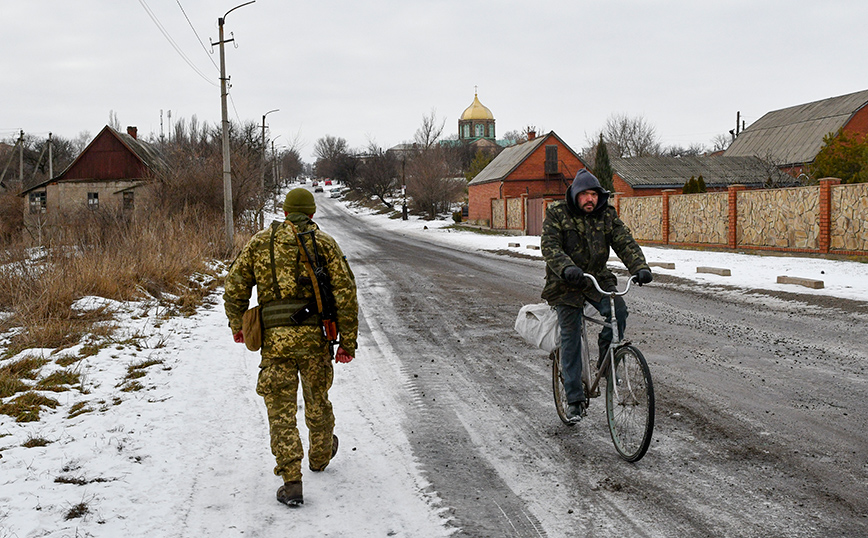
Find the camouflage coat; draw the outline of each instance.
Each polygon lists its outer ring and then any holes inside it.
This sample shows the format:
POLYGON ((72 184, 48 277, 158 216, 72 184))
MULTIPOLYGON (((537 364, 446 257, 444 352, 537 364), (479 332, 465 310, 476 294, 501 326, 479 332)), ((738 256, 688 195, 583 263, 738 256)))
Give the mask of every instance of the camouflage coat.
MULTIPOLYGON (((233 334, 241 330, 243 313, 248 309, 252 288, 256 285, 259 305, 276 299, 274 291, 270 257, 271 226, 254 235, 241 251, 230 268, 224 283, 224 307, 233 334)), ((329 273, 338 314, 337 321, 341 347, 351 356, 355 356, 358 327, 358 306, 354 276, 343 253, 334 239, 320 230, 316 224, 306 216, 298 213, 292 213, 286 218, 294 223, 299 233, 315 230, 316 247, 329 273)), ((316 295, 301 257, 296 237, 288 222, 282 222, 276 229, 274 243, 275 266, 280 293, 283 299, 313 300, 316 295)), ((293 356, 299 357, 326 353, 327 343, 319 324, 271 327, 264 330, 261 354, 263 368, 279 359, 293 356)), ((308 237, 305 241, 309 254, 313 256, 312 246, 308 237)))
POLYGON ((611 248, 624 263, 631 274, 648 267, 641 249, 632 236, 628 228, 619 218, 614 208, 608 205, 609 193, 600 187, 596 179, 589 175, 594 183, 583 185, 574 183, 567 192, 565 200, 553 203, 547 209, 541 237, 541 252, 546 262, 546 282, 541 296, 552 306, 562 304, 581 307, 585 296, 596 301, 602 297, 587 279, 572 285, 562 278, 567 267, 574 265, 595 276, 603 289, 613 290, 617 282, 615 275, 606 267, 611 248), (575 203, 575 195, 588 187, 597 190, 599 195, 597 206, 591 213, 586 213, 575 203))

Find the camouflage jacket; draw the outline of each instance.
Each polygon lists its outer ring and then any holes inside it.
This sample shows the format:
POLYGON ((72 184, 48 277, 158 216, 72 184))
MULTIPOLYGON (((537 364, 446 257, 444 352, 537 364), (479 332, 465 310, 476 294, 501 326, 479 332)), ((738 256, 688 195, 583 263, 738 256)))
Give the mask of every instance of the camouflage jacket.
POLYGON ((567 200, 553 203, 547 209, 541 237, 541 251, 546 263, 546 282, 541 296, 551 305, 564 304, 581 307, 585 297, 598 301, 601 296, 587 279, 577 284, 568 283, 562 278, 566 268, 575 265, 596 277, 603 289, 613 290, 617 283, 616 277, 606 266, 611 248, 624 263, 631 274, 648 267, 641 249, 632 236, 628 228, 618 217, 614 208, 608 205, 608 193, 600 198, 597 208, 591 214, 586 214, 572 202, 568 191, 567 200))
MULTIPOLYGON (((252 288, 256 286, 259 305, 276 299, 270 259, 271 226, 255 234, 240 252, 230 268, 224 282, 224 307, 233 334, 241 330, 243 313, 248 309, 252 288)), ((305 215, 293 213, 287 217, 300 233, 315 230, 316 248, 326 265, 331 281, 337 312, 340 346, 351 356, 355 356, 358 327, 358 306, 354 276, 343 253, 334 239, 320 230, 316 224, 305 215)), ((283 221, 276 229, 274 243, 275 269, 282 299, 311 300, 315 298, 313 287, 301 258, 297 240, 290 225, 283 221)), ((316 353, 327 353, 327 343, 319 325, 275 326, 264 330, 261 354, 263 367, 277 359, 293 356, 306 356, 316 353)), ((312 246, 307 238, 304 243, 312 256, 312 246)))

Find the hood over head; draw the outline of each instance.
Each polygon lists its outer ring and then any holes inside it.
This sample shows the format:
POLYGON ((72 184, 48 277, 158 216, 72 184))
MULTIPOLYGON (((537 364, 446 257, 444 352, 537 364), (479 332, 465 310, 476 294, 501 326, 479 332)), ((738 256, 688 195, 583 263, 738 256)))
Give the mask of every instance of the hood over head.
POLYGON ((567 190, 565 197, 567 205, 570 211, 579 214, 583 213, 576 203, 576 196, 581 192, 588 190, 593 190, 597 191, 599 195, 597 205, 592 214, 597 213, 607 206, 610 195, 609 191, 605 190, 601 185, 599 181, 591 172, 586 169, 579 170, 570 186, 567 190))

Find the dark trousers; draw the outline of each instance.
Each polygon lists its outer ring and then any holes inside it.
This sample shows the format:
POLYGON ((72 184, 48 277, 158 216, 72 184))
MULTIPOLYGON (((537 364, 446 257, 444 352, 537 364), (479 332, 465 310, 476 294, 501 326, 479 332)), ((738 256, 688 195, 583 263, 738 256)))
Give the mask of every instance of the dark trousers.
MULTIPOLYGON (((581 336, 581 325, 583 309, 568 305, 558 305, 556 308, 561 332, 560 355, 562 371, 567 400, 571 404, 586 401, 582 383, 581 336)), ((622 297, 615 297, 615 313, 619 331, 623 338, 628 314, 626 304, 622 297)), ((612 329, 605 326, 598 336, 598 347, 601 358, 605 355, 613 338, 612 329)), ((611 303, 607 296, 598 301, 587 300, 601 315, 607 322, 611 321, 611 303)))

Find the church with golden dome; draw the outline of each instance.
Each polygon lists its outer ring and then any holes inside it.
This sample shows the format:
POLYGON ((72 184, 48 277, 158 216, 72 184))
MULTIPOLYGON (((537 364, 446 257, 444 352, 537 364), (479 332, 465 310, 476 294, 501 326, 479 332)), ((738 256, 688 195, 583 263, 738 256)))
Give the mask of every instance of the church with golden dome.
POLYGON ((483 105, 478 98, 478 94, 475 90, 473 103, 463 111, 458 121, 459 135, 459 141, 472 142, 483 139, 494 141, 496 140, 495 131, 495 119, 490 109, 483 105))

